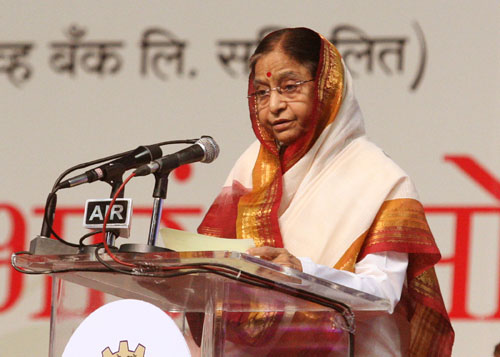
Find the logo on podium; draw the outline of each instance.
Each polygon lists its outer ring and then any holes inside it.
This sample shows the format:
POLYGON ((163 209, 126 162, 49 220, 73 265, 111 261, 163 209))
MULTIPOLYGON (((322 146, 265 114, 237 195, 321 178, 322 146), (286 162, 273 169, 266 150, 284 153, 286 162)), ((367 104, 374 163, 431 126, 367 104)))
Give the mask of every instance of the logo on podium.
POLYGON ((108 346, 102 353, 102 357, 144 357, 145 353, 145 348, 143 345, 139 344, 134 351, 129 349, 128 341, 120 341, 119 346, 119 350, 113 354, 108 346))
POLYGON ((62 357, 86 357, 91 356, 114 357, 147 357, 166 356, 187 357, 191 355, 186 339, 176 322, 182 324, 182 320, 175 320, 160 308, 147 302, 131 299, 124 299, 105 304, 86 317, 76 329, 66 345, 62 357))

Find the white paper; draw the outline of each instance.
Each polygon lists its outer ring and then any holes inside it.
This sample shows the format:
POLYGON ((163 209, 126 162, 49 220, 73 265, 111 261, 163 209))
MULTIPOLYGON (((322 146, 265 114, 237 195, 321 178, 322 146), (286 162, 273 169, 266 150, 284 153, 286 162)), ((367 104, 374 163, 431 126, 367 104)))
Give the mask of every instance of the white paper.
POLYGON ((164 243, 165 248, 171 249, 178 252, 185 251, 232 251, 244 253, 250 248, 255 247, 254 241, 251 239, 231 239, 214 237, 168 228, 163 228, 159 230, 164 243))

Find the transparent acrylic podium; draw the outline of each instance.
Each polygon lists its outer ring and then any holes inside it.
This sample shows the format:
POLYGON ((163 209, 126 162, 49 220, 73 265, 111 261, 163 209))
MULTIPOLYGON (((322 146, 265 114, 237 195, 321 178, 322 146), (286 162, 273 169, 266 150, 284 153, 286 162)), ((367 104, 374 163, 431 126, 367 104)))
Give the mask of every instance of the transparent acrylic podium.
MULTIPOLYGON (((370 316, 382 314, 388 310, 390 304, 386 300, 299 272, 289 268, 276 265, 245 254, 218 251, 214 252, 118 253, 119 258, 142 267, 136 271, 142 275, 125 274, 111 271, 96 260, 94 254, 38 255, 16 255, 14 264, 26 270, 53 272, 53 287, 50 344, 49 356, 61 356, 72 333, 96 305, 82 311, 81 307, 88 299, 89 291, 102 291, 106 296, 102 303, 124 298, 141 300, 154 304, 169 314, 174 320, 186 339, 193 355, 210 356, 289 356, 299 355, 354 356, 355 315, 357 320, 370 316)), ((124 269, 104 255, 106 263, 119 269, 124 269)))

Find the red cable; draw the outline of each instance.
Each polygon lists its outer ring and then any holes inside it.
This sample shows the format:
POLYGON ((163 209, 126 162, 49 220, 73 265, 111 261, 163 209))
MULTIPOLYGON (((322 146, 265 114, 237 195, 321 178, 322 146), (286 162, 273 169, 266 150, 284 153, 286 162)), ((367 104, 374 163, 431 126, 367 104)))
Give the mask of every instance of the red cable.
MULTIPOLYGON (((106 212, 105 218, 103 222, 103 228, 102 237, 104 246, 107 253, 114 261, 122 265, 130 267, 137 267, 137 265, 130 263, 125 262, 114 255, 109 248, 106 239, 106 226, 109 219, 111 210, 118 196, 125 186, 135 175, 135 173, 130 174, 126 179, 121 185, 113 197, 108 208, 106 212)), ((193 268, 199 268, 196 266, 185 266, 183 267, 164 267, 164 270, 177 270, 193 268)))
POLYGON ((131 267, 135 267, 135 265, 130 263, 125 262, 121 260, 113 254, 109 248, 106 239, 106 226, 110 216, 111 209, 114 204, 120 193, 124 188, 127 183, 135 176, 135 173, 131 173, 121 185, 113 197, 111 201, 105 216, 103 223, 103 229, 102 233, 103 241, 104 246, 107 253, 114 261, 120 264, 131 267))
MULTIPOLYGON (((134 264, 125 262, 114 255, 109 248, 106 239, 106 226, 110 216, 111 210, 118 196, 125 186, 136 174, 132 172, 120 186, 115 194, 112 199, 108 208, 103 222, 102 237, 104 246, 107 253, 114 261, 122 265, 130 267, 138 267, 134 264)), ((193 269, 200 268, 200 266, 188 266, 172 267, 163 267, 162 271, 163 270, 172 270, 193 269)), ((216 271, 222 271, 227 272, 227 270, 219 267, 212 267, 209 269, 216 271)), ((210 266, 210 264, 207 265, 210 266)))

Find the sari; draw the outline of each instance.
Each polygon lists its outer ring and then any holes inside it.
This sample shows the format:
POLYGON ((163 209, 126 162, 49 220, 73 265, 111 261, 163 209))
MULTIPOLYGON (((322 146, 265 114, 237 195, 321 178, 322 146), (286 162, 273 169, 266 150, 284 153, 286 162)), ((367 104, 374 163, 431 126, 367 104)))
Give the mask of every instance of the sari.
MULTIPOLYGON (((365 335, 358 350, 377 355, 450 356, 454 335, 442 298, 434 267, 441 257, 426 220, 423 208, 411 180, 386 154, 366 138, 361 111, 354 95, 351 77, 335 47, 320 35, 322 44, 319 63, 314 83, 314 107, 306 133, 286 148, 281 148, 270 134, 259 124, 254 96, 249 98, 250 119, 257 139, 240 157, 231 171, 222 190, 208 211, 198 230, 202 234, 228 238, 252 238, 257 246, 283 247, 296 256, 307 256, 317 263, 341 270, 355 272, 355 264, 370 254, 385 252, 408 253, 408 265, 405 284, 401 299, 393 315, 379 319, 375 326, 360 329, 357 335, 365 335)), ((253 92, 253 72, 249 79, 249 93, 253 92)))

